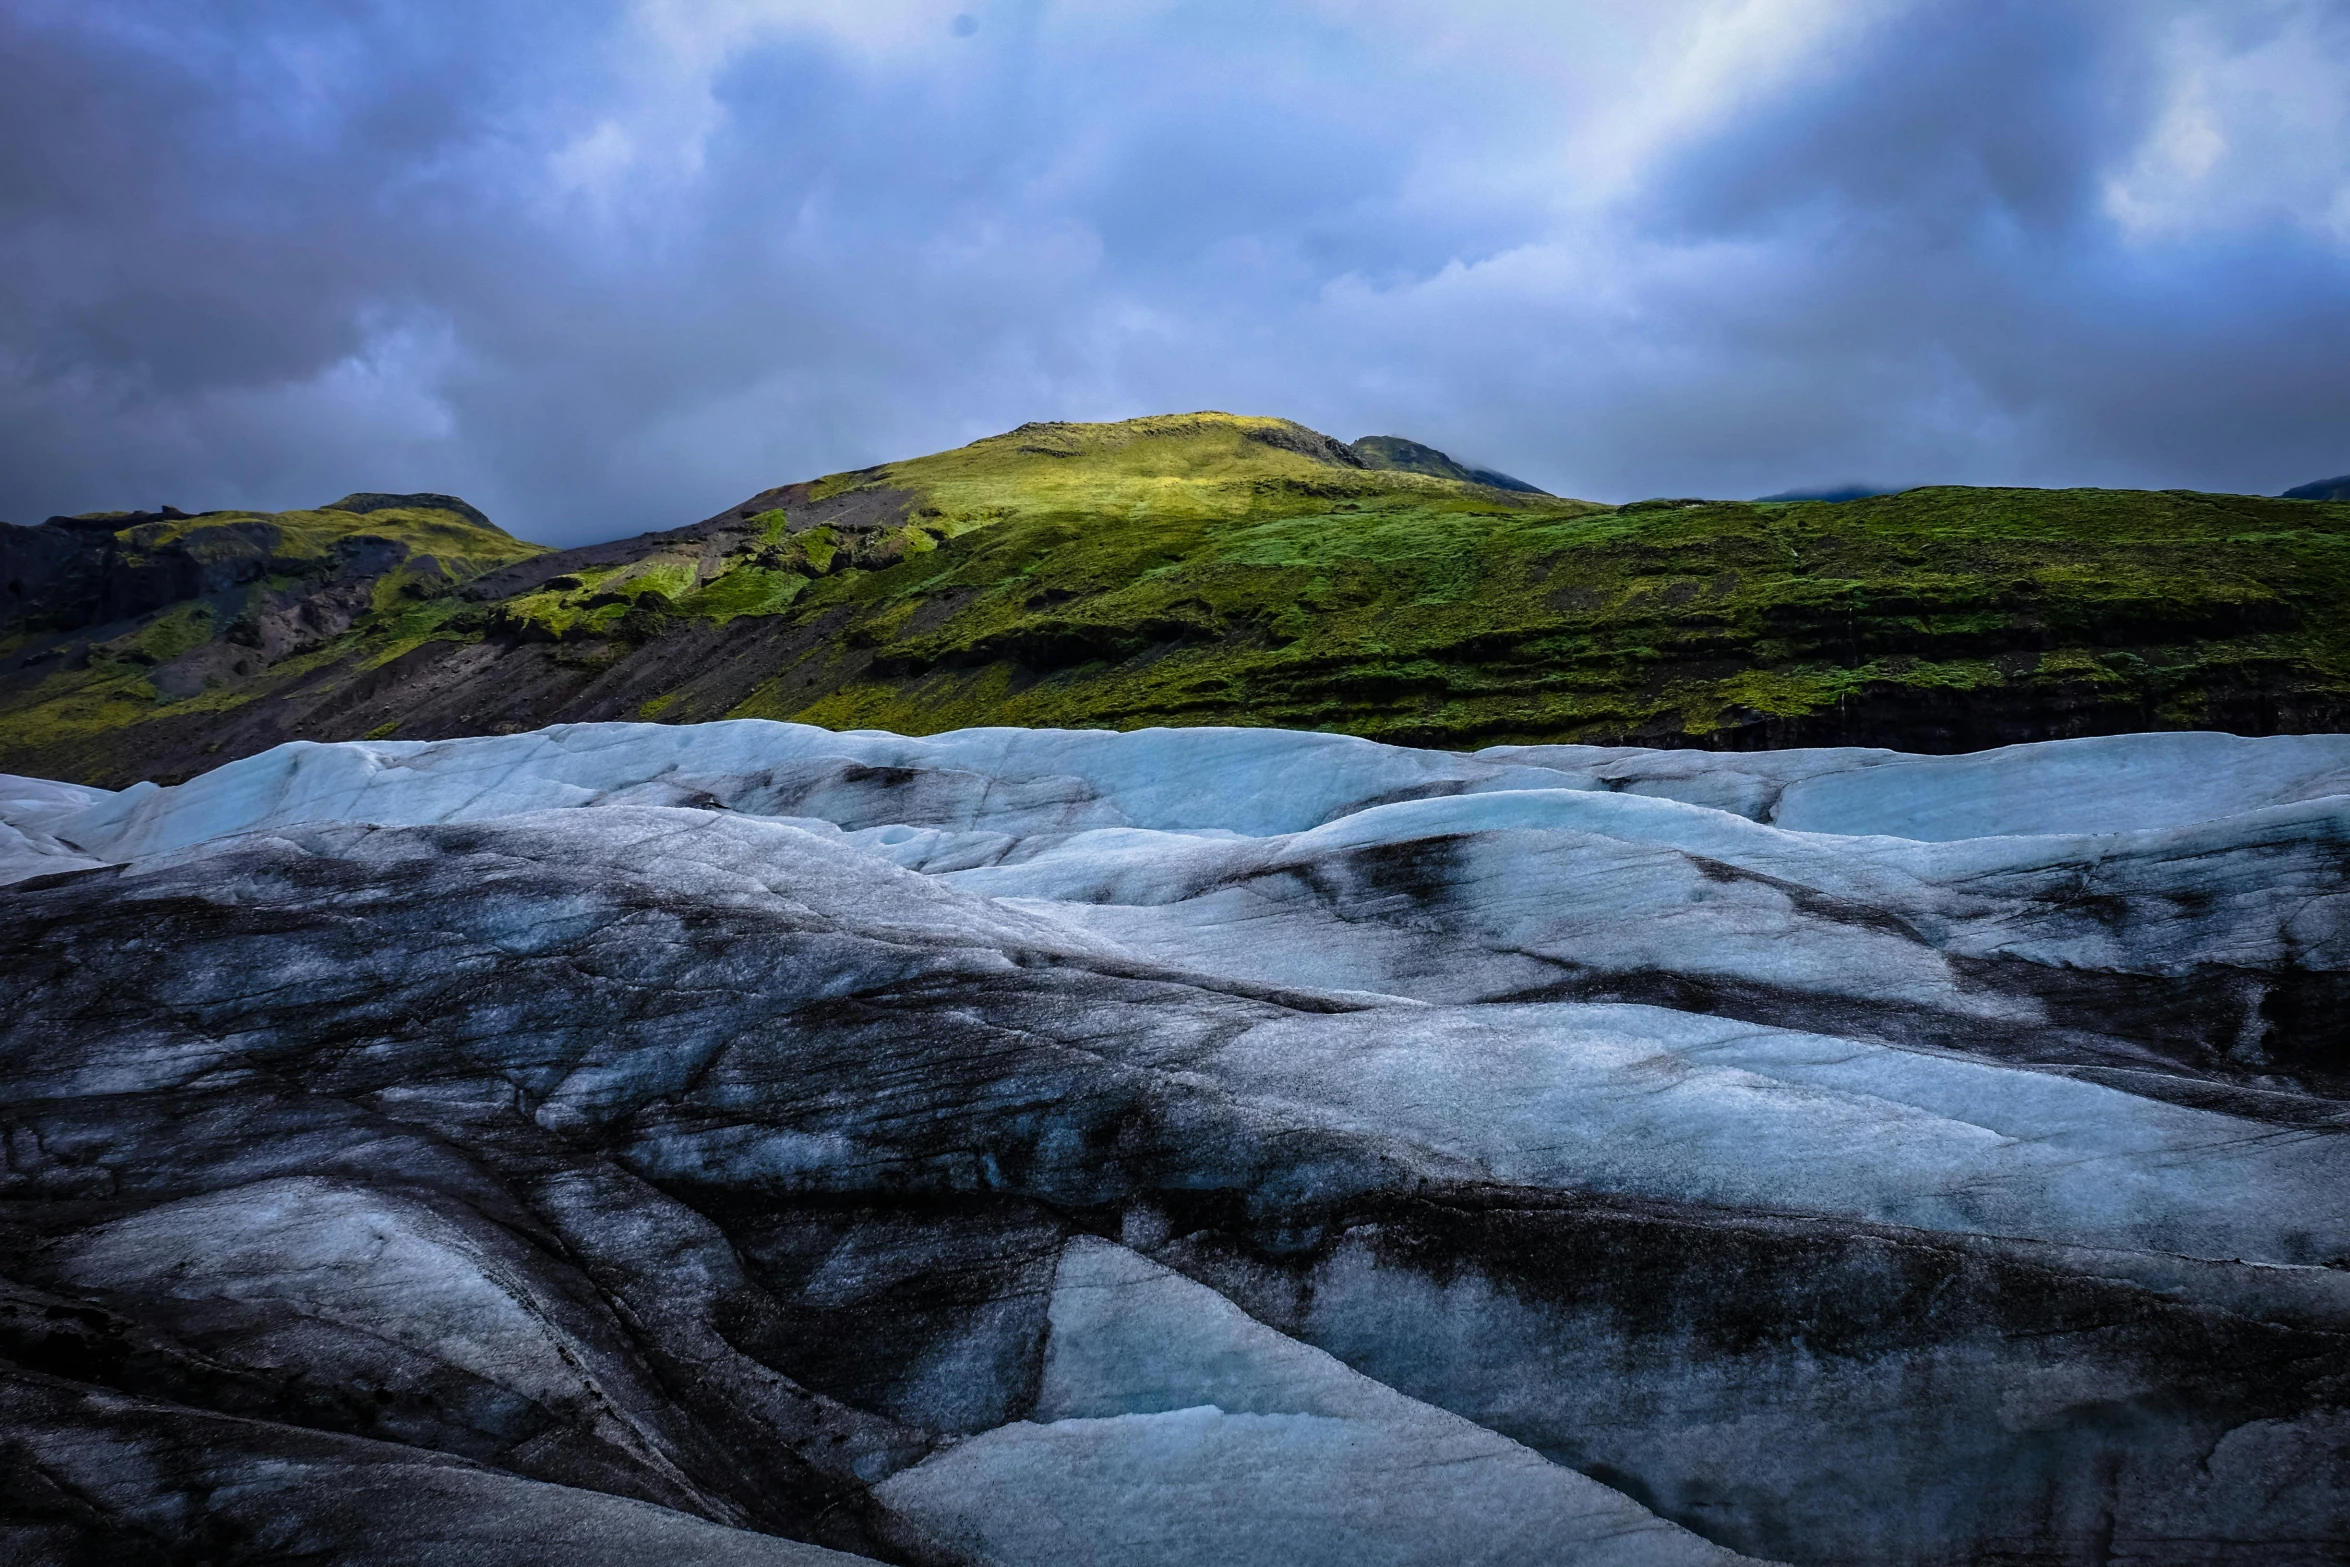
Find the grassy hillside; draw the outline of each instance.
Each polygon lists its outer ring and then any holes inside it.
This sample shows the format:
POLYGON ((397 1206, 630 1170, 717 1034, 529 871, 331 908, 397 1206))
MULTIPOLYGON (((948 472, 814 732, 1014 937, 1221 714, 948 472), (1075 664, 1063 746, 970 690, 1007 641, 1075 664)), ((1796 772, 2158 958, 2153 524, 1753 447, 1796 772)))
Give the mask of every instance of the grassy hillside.
MULTIPOLYGON (((203 624, 183 600, 118 627, 19 631, 0 670, 0 768, 111 781, 185 773, 290 736, 444 736, 576 719, 760 716, 924 732, 971 724, 1277 724, 1450 746, 1565 739, 1729 746, 1843 741, 1942 750, 2075 733, 2163 727, 2343 728, 2350 714, 2350 504, 2186 493, 1929 489, 1839 504, 1646 502, 1618 509, 1402 469, 1284 421, 1205 414, 1096 425, 1035 425, 949 452, 773 490, 690 528, 548 555, 506 538, 402 540, 410 555, 463 562, 433 582, 380 574, 345 624, 285 657, 223 659, 217 611, 203 624), (136 645, 152 657, 135 668, 105 649, 136 645)), ((332 513, 264 520, 296 540, 332 513)))
POLYGON ((862 672, 825 647, 739 701, 740 711, 911 730, 990 721, 1042 724, 1273 723, 1451 746, 1548 738, 1749 745, 1779 738, 1885 740, 1937 749, 2085 728, 2334 726, 2350 689, 2350 507, 2207 495, 1932 489, 1844 504, 1722 504, 1605 510, 1568 504, 1514 505, 1498 496, 1333 486, 1333 494, 1268 494, 1237 518, 1150 514, 1107 529, 1080 515, 1032 515, 959 549, 876 576, 827 581, 801 610, 841 615, 841 640, 874 650, 862 672))
MULTIPOLYGON (((383 659, 438 635, 459 584, 544 551, 510 536, 450 496, 353 496, 331 507, 284 512, 102 513, 55 519, 40 529, 0 527, 0 569, 10 593, 0 605, 0 769, 124 780, 145 774, 156 720, 169 718, 184 735, 227 713, 357 662, 383 659)), ((219 755, 213 737, 190 734, 198 755, 219 755)))

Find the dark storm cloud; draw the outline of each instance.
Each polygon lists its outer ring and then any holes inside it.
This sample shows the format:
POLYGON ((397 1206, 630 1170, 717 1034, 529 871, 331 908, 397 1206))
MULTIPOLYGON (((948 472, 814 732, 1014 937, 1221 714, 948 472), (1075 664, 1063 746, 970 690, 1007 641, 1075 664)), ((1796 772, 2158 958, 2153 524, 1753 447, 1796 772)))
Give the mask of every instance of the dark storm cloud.
POLYGON ((425 29, 394 7, 223 6, 192 26, 193 9, 32 5, 8 10, 0 56, 0 295, 7 501, 12 511, 155 503, 158 485, 194 504, 253 497, 287 483, 333 486, 340 471, 430 433, 429 390, 396 384, 398 360, 441 299, 478 295, 487 279, 464 259, 483 236, 490 198, 467 182, 467 161, 494 132, 503 43, 453 16, 425 29))
MULTIPOLYGON (((1734 474, 1780 472, 1792 447, 1826 470, 1974 480, 2278 488, 2282 476, 2350 447, 2350 371, 2339 348, 2350 325, 2350 225, 2319 234, 2270 214, 2246 226, 2136 243, 2111 214, 2108 183, 2158 127, 2178 86, 2159 51, 2160 26, 2115 28, 2116 9, 1988 3, 1922 11, 1883 31, 1832 74, 1656 170, 1639 226, 1686 248, 1710 241, 1756 245, 1797 263, 1753 270, 1744 306, 1684 299, 1678 317, 1719 328, 1708 357, 1758 377, 1753 429, 1725 414, 1704 432, 1734 474)), ((2320 42, 2324 30, 2279 39, 2294 10, 2278 8, 2269 33, 2238 42, 2320 42)), ((2328 147, 2338 200, 2350 144, 2328 147)))
POLYGON ((2350 5, 2258 0, 2121 6, 1808 0, 1446 6, 1335 0, 1285 6, 858 3, 167 5, 19 0, 0 25, 0 516, 129 505, 310 504, 354 488, 459 490, 523 533, 562 543, 683 521, 772 482, 932 449, 1023 421, 1212 406, 1289 414, 1340 434, 1405 433, 1564 491, 1608 498, 1934 480, 2282 487, 2350 463, 2350 5))

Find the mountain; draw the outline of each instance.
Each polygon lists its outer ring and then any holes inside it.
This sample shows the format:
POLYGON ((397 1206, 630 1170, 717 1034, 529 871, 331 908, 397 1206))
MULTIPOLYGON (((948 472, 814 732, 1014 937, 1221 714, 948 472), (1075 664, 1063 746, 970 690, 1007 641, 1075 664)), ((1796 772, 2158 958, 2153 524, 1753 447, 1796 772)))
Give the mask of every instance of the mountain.
POLYGON ((1329 730, 1424 746, 1580 741, 1731 748, 1850 742, 1938 752, 2072 735, 2183 727, 2261 733, 2350 727, 2350 504, 2178 492, 1929 488, 1831 505, 1652 499, 1616 508, 1413 469, 1428 449, 1382 436, 1350 446, 1288 421, 1207 413, 1104 424, 1034 424, 945 453, 768 489, 700 523, 554 553, 512 540, 448 497, 358 497, 311 513, 107 514, 0 531, 11 608, 0 628, 0 770, 105 784, 182 777, 287 740, 516 732, 560 721, 754 716, 923 734, 981 723, 1105 728, 1238 723, 1329 730))
POLYGON ((190 769, 201 757, 218 756, 249 708, 279 711, 322 687, 334 688, 373 658, 441 625, 455 586, 544 551, 505 534, 468 503, 446 495, 357 494, 319 509, 280 513, 141 511, 52 518, 40 528, 0 526, 0 757, 96 777, 190 769))
POLYGON ((1822 488, 1789 490, 1757 498, 1762 502, 1802 502, 1811 501, 1836 503, 1869 498, 1895 492, 1865 485, 1855 484, 1822 488))
POLYGON ((2283 492, 2283 498, 2337 502, 2350 501, 2350 474, 2295 487, 2283 492))
POLYGON ((1529 483, 1491 470, 1465 466, 1434 448, 1397 436, 1369 436, 1351 443, 1351 449, 1368 468, 1419 473, 1533 495, 1548 494, 1529 483))
POLYGON ((2340 1562, 2350 1545, 2350 736, 2121 735, 1939 759, 1849 748, 1743 754, 1537 746, 1464 755, 1272 729, 976 730, 926 738, 749 722, 571 725, 519 736, 287 746, 161 790, 0 780, 0 1556, 13 1563, 774 1564, 1666 1567, 2340 1562))

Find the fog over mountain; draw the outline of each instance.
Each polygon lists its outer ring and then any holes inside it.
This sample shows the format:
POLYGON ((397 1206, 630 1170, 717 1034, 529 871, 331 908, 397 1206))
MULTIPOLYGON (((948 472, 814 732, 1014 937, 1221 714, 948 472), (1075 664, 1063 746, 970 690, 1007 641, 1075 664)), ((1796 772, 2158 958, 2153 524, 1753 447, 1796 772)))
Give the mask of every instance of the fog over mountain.
POLYGON ((2155 0, 2120 7, 1840 0, 1426 7, 1385 0, 1102 8, 1033 0, 749 0, 531 7, 19 0, 0 23, 0 517, 169 505, 280 510, 357 489, 463 494, 522 536, 562 546, 675 524, 770 484, 948 446, 1031 419, 1102 419, 1199 406, 1288 415, 1345 438, 1391 430, 1563 496, 1766 495, 1853 474, 1899 483, 2100 484, 2261 492, 2350 466, 2339 410, 2350 403, 2350 9, 2334 0, 2155 0))

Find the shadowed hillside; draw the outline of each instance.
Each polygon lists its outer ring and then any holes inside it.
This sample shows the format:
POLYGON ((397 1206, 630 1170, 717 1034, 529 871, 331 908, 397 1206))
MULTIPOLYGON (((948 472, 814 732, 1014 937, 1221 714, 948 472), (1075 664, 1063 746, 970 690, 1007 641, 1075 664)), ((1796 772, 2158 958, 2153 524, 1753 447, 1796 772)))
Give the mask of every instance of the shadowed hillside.
POLYGON ((356 496, 316 513, 110 514, 0 533, 10 597, 0 639, 0 770, 109 783, 180 777, 285 740, 509 732, 567 720, 757 716, 922 733, 988 723, 1084 727, 1238 724, 1330 729, 1425 746, 1571 740, 1742 748, 1848 741, 1930 751, 2138 729, 2329 730, 2350 726, 2350 503, 2189 493, 1928 488, 1837 504, 1653 501, 1615 508, 1447 476, 1475 471, 1397 437, 1345 444, 1286 421, 1206 413, 1103 425, 1037 424, 933 456, 771 489, 693 526, 557 553, 516 542, 450 496, 356 496))

